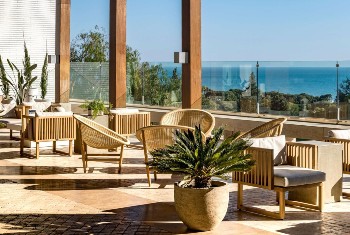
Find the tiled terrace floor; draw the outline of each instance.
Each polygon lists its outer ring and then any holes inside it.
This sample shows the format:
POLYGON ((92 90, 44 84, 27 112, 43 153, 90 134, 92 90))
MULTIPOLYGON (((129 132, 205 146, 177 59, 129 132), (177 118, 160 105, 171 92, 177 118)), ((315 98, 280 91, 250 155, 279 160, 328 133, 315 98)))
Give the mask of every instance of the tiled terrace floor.
MULTIPOLYGON (((84 174, 82 169, 81 156, 76 154, 72 157, 53 155, 50 150, 42 150, 39 159, 19 158, 19 143, 15 141, 8 141, 8 131, 0 128, 0 233, 15 234, 171 234, 196 233, 186 229, 177 216, 173 204, 173 182, 179 179, 179 176, 160 175, 159 180, 152 184, 151 189, 147 185, 142 151, 130 148, 126 149, 122 175, 117 173, 117 167, 115 163, 91 162, 89 172, 84 174)), ((248 213, 237 211, 234 206, 236 202, 236 187, 232 184, 230 195, 230 204, 226 217, 219 227, 214 231, 200 234, 272 234, 276 233, 291 234, 350 234, 350 200, 345 199, 338 203, 327 204, 323 213, 306 211, 287 207, 286 220, 280 221, 248 213)), ((248 187, 245 191, 245 198, 249 198, 249 202, 256 205, 269 205, 270 209, 278 210, 274 202, 275 198, 274 193, 248 187)), ((344 187, 350 192, 350 176, 344 179, 344 187)))

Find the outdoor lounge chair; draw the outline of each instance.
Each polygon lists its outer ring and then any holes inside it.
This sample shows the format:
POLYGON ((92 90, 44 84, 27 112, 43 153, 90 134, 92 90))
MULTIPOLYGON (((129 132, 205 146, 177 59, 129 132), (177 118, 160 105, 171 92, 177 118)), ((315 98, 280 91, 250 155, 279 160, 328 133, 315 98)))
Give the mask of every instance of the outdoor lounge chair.
MULTIPOLYGON (((141 128, 137 131, 136 136, 140 141, 143 145, 146 168, 147 177, 149 186, 151 186, 151 182, 150 173, 151 167, 147 164, 149 163, 149 159, 148 155, 150 151, 160 148, 164 148, 165 146, 173 144, 175 140, 174 136, 175 130, 185 131, 190 130, 194 131, 196 129, 191 127, 186 126, 164 125, 158 125, 156 126, 150 126, 141 128)), ((157 181, 157 175, 154 170, 154 177, 157 181)), ((203 132, 203 139, 206 139, 203 132)))
POLYGON ((212 131, 215 126, 215 119, 213 115, 206 111, 197 109, 179 109, 170 112, 166 114, 161 118, 160 125, 175 125, 193 127, 200 125, 201 126, 201 130, 205 133, 205 136, 210 136, 212 131))
POLYGON ((278 118, 265 123, 250 130, 240 135, 238 138, 258 138, 267 137, 278 136, 282 134, 283 125, 287 120, 287 118, 278 118))
MULTIPOLYGON (((295 142, 290 142, 285 144, 285 151, 281 148, 279 154, 275 145, 268 148, 254 147, 248 148, 247 153, 252 154, 252 159, 256 159, 256 164, 250 172, 233 172, 232 177, 233 182, 238 183, 237 209, 257 213, 278 219, 284 219, 285 215, 285 205, 292 205, 322 211, 324 203, 323 192, 323 183, 326 177, 324 172, 316 170, 318 161, 316 153, 317 151, 317 146, 310 144, 303 144, 295 142), (248 207, 243 205, 243 185, 247 185, 260 188, 276 191, 279 204, 279 212, 277 213, 254 207, 248 207), (318 187, 318 196, 315 200, 317 205, 289 200, 285 200, 285 192, 295 189, 308 188, 311 187, 318 187), (281 156, 280 154, 285 154, 285 165, 275 165, 274 157, 281 156)), ((261 138, 260 139, 268 140, 272 142, 277 141, 282 148, 286 140, 284 136, 261 138)))
MULTIPOLYGON (((326 142, 338 143, 343 145, 343 150, 342 155, 343 153, 342 159, 343 163, 342 166, 343 174, 350 174, 350 130, 330 130, 329 132, 329 136, 324 138, 326 142)), ((347 193, 343 192, 343 196, 350 197, 350 193, 347 193)))
POLYGON ((35 116, 30 116, 22 115, 22 126, 21 137, 20 152, 22 156, 24 153, 23 149, 25 140, 34 141, 36 144, 36 158, 39 158, 39 143, 42 142, 53 141, 53 151, 58 152, 56 149, 56 141, 69 140, 69 151, 68 155, 72 157, 72 142, 76 137, 76 123, 71 112, 37 112, 35 116))
POLYGON ((113 160, 119 162, 119 166, 118 173, 121 173, 124 145, 129 145, 130 143, 126 138, 120 135, 104 126, 97 123, 87 118, 78 115, 74 115, 74 117, 78 122, 78 127, 80 131, 82 140, 81 142, 82 158, 84 173, 86 173, 87 163, 89 161, 112 161, 111 158, 98 158, 90 159, 89 156, 119 156, 119 158, 113 160), (116 149, 119 147, 121 147, 120 154, 88 154, 87 146, 98 149, 104 149, 109 150, 116 149))

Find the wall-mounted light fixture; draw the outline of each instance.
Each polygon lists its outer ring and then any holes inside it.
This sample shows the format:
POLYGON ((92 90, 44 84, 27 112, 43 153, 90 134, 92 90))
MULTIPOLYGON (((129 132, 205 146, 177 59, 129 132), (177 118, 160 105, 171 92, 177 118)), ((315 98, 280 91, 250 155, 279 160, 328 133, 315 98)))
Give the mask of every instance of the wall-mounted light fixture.
POLYGON ((180 64, 188 63, 188 52, 174 52, 174 63, 182 63, 180 64))
POLYGON ((60 62, 59 59, 59 55, 48 55, 48 63, 57 64, 61 63, 60 62))

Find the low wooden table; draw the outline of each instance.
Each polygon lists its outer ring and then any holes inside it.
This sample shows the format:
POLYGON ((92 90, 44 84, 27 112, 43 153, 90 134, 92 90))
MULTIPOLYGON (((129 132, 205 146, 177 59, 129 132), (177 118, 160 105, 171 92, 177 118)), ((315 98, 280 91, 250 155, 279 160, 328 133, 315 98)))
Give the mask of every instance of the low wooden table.
MULTIPOLYGON (((326 173, 326 180, 323 187, 324 191, 324 203, 339 202, 342 195, 342 157, 343 145, 339 144, 332 143, 319 141, 302 141, 298 143, 314 145, 317 147, 315 152, 316 162, 316 166, 315 170, 318 170, 326 173)), ((299 189, 288 192, 288 199, 293 200, 309 203, 315 204, 317 201, 317 187, 314 188, 304 189, 299 189)))

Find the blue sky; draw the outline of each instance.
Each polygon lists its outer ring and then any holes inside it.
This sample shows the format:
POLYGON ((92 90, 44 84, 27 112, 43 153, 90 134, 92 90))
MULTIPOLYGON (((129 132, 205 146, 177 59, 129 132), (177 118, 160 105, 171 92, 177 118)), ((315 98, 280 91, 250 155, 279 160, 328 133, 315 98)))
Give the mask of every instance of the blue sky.
MULTIPOLYGON (((350 20, 350 1, 344 0, 325 0, 313 1, 297 0, 291 1, 279 0, 202 0, 202 60, 207 61, 232 61, 257 60, 261 61, 318 60, 350 60, 350 32, 349 28, 350 20)), ((174 51, 181 51, 181 0, 127 0, 127 45, 139 50, 143 61, 172 61, 174 51)), ((75 37, 78 33, 87 31, 97 25, 104 27, 108 33, 109 0, 72 0, 71 13, 71 37, 75 37)))

